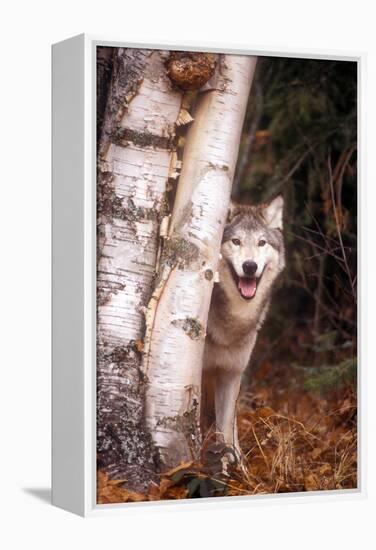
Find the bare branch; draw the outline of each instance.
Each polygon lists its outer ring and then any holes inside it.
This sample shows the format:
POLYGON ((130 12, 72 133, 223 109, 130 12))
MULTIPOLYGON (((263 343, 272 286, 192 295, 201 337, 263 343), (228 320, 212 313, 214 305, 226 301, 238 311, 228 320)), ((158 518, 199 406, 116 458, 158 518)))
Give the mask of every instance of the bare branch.
POLYGON ((338 213, 335 200, 334 191, 332 172, 331 159, 329 152, 328 159, 329 183, 330 187, 331 197, 333 210, 336 226, 339 241, 345 266, 349 281, 353 297, 356 303, 356 293, 354 290, 353 281, 353 277, 350 270, 348 263, 347 257, 343 243, 338 213))

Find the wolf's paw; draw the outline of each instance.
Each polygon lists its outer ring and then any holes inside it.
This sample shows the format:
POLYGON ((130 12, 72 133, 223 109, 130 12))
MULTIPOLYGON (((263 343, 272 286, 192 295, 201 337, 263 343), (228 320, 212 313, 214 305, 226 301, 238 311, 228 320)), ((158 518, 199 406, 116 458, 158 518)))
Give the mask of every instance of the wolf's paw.
POLYGON ((243 470, 245 466, 245 457, 240 448, 235 446, 226 446, 224 450, 221 461, 222 463, 222 471, 223 475, 229 475, 229 469, 238 467, 243 470))

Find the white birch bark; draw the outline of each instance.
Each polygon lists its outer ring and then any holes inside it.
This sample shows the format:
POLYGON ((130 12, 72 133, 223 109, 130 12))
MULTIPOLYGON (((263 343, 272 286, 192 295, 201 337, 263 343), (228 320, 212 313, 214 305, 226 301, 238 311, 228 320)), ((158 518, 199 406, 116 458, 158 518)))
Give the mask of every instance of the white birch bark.
POLYGON ((155 466, 151 441, 144 424, 144 381, 141 371, 141 341, 144 329, 144 309, 148 302, 155 268, 159 239, 159 225, 164 214, 165 192, 171 166, 172 154, 175 148, 175 124, 180 111, 182 94, 172 88, 163 64, 164 52, 126 49, 116 49, 115 53, 113 73, 104 121, 98 164, 98 255, 97 284, 97 430, 99 466, 105 468, 112 478, 126 478, 130 487, 144 490, 155 466))
POLYGON ((256 62, 255 57, 224 55, 220 59, 216 77, 215 87, 200 94, 194 114, 194 121, 188 131, 184 150, 182 168, 170 226, 162 256, 160 273, 154 293, 149 305, 151 316, 150 348, 145 364, 148 381, 146 414, 148 424, 158 451, 162 469, 196 457, 199 450, 199 407, 203 349, 209 306, 218 260, 221 240, 229 202, 245 111, 256 62))

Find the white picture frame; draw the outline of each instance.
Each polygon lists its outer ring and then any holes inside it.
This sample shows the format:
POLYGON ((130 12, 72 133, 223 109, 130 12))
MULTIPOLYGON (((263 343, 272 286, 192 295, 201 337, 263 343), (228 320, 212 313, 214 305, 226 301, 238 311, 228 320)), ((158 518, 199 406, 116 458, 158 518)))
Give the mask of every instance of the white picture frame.
POLYGON ((83 34, 52 45, 52 181, 53 243, 52 270, 53 274, 52 357, 52 504, 82 516, 117 513, 124 510, 141 511, 146 507, 179 508, 183 507, 245 506, 265 504, 271 501, 290 502, 321 500, 360 499, 366 496, 366 447, 364 426, 366 421, 364 349, 365 345, 363 328, 366 311, 363 280, 363 259, 365 216, 364 154, 362 145, 364 141, 364 115, 363 110, 365 54, 321 51, 272 51, 246 45, 242 48, 234 48, 229 44, 194 44, 190 43, 140 44, 83 34), (220 52, 254 55, 349 60, 358 62, 358 132, 359 152, 358 191, 358 267, 360 275, 358 320, 359 334, 358 403, 359 408, 358 427, 358 485, 357 489, 238 497, 219 497, 212 499, 97 505, 96 500, 96 247, 96 54, 96 46, 109 46, 220 52))

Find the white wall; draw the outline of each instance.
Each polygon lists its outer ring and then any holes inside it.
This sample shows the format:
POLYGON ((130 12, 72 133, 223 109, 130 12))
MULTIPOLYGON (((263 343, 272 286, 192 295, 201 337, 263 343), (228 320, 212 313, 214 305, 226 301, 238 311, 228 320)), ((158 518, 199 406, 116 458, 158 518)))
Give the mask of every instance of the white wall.
MULTIPOLYGON (((376 60, 374 24, 370 2, 358 2, 318 0, 312 2, 271 0, 254 2, 235 0, 213 3, 189 0, 186 11, 178 1, 131 2, 126 0, 88 1, 15 1, 2 5, 0 40, 2 44, 0 120, 1 152, 1 248, 2 254, 0 315, 2 348, 0 388, 1 426, 1 463, 0 504, 2 511, 0 538, 9 537, 5 548, 88 548, 136 547, 137 541, 155 548, 236 548, 238 544, 250 548, 328 549, 334 546, 343 550, 358 547, 367 550, 374 547, 375 489, 375 399, 368 398, 369 450, 369 500, 331 503, 264 505, 244 509, 227 507, 211 511, 146 512, 84 520, 52 507, 32 494, 31 490, 49 487, 50 474, 50 158, 50 43, 84 32, 132 41, 202 40, 272 48, 314 48, 369 52, 368 62, 367 145, 369 156, 367 201, 369 245, 363 256, 367 259, 369 284, 367 297, 370 341, 375 331, 371 318, 375 300, 375 251, 371 206, 375 196, 376 176, 374 162, 376 109, 370 98, 376 98, 376 60)), ((370 349, 364 364, 369 366, 367 387, 375 388, 376 353, 370 349)))

